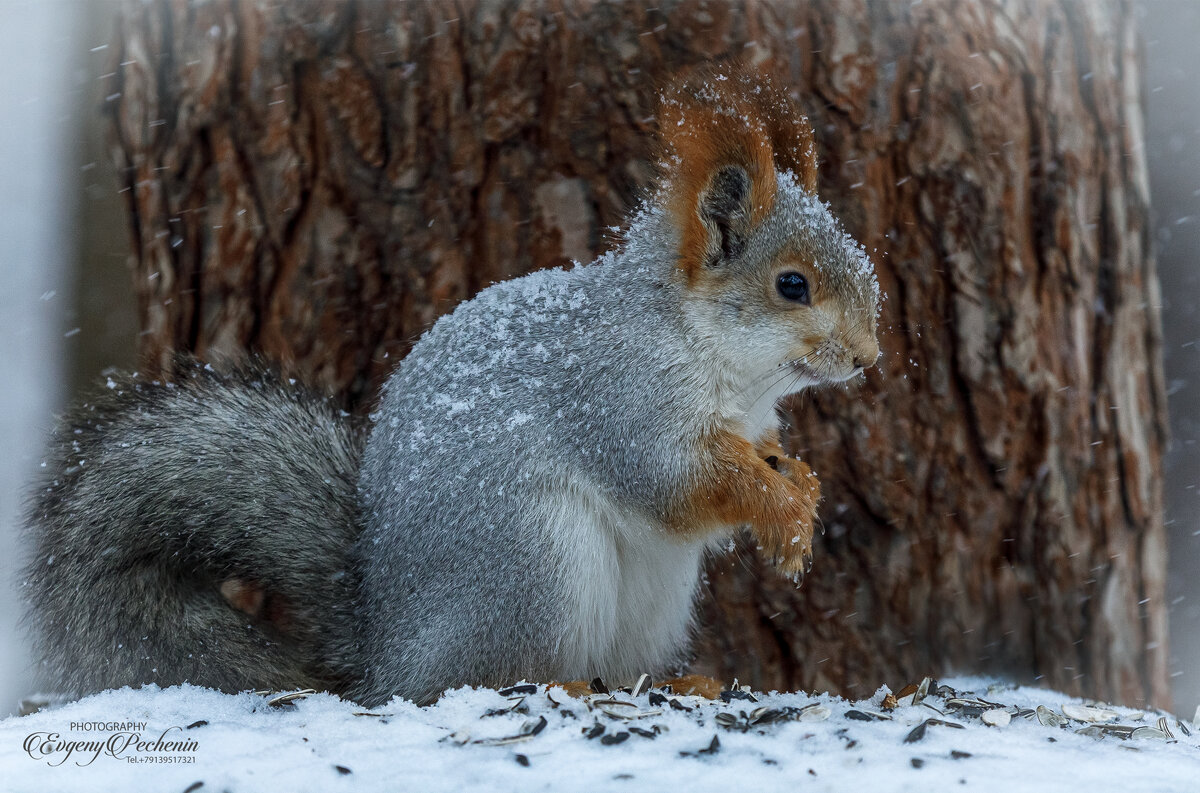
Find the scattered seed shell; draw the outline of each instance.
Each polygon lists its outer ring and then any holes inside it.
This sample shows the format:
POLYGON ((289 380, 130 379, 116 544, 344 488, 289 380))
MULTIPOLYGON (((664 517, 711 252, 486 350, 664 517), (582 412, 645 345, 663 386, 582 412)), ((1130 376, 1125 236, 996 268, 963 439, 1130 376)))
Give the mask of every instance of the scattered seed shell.
POLYGON ((1099 723, 1112 721, 1119 717, 1115 711, 1102 708, 1065 702, 1061 707, 1062 713, 1072 719, 1086 723, 1099 723))
POLYGON ((1159 740, 1168 741, 1168 735, 1156 727, 1143 726, 1133 730, 1130 737, 1137 740, 1144 739, 1159 740))
POLYGON ((1063 717, 1043 705, 1039 705, 1036 710, 1036 717, 1040 724, 1049 727, 1061 727, 1065 725, 1065 721, 1063 717))
POLYGON ((987 725, 1000 728, 1008 726, 1011 721, 1012 716, 1008 711, 1002 708, 994 708, 983 712, 980 716, 981 720, 987 725))
POLYGON ((512 736, 507 736, 498 738, 480 739, 472 742, 477 745, 488 746, 501 746, 513 744, 530 740, 535 736, 532 734, 520 734, 512 736))
POLYGON ((832 716, 832 711, 819 703, 812 703, 801 708, 797 715, 797 721, 816 722, 828 720, 832 716))
POLYGON ((918 686, 916 692, 913 694, 912 703, 914 705, 920 704, 928 694, 932 681, 931 677, 925 677, 918 686))
POLYGON ((1101 730, 1107 735, 1113 735, 1124 740, 1129 739, 1136 728, 1125 725, 1114 724, 1112 725, 1099 725, 1101 730))
POLYGON ((632 703, 606 703, 598 706, 598 709, 606 715, 613 718, 623 720, 633 720, 662 715, 661 709, 653 709, 641 710, 630 704, 632 703), (627 705, 631 707, 619 707, 623 705, 627 705))
POLYGON ((266 704, 270 707, 278 707, 296 700, 302 699, 317 693, 315 690, 310 688, 288 693, 281 694, 269 700, 266 704))

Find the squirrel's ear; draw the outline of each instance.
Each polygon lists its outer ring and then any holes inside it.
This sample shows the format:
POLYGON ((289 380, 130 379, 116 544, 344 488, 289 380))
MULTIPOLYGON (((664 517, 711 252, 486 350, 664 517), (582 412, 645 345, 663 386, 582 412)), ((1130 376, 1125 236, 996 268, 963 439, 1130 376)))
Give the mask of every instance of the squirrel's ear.
POLYGON ((774 206, 777 171, 792 171, 806 192, 816 193, 817 167, 813 131, 786 92, 776 87, 767 76, 757 73, 741 62, 703 66, 673 82, 662 94, 658 112, 660 137, 663 147, 664 177, 662 198, 680 232, 679 267, 691 279, 707 266, 738 256, 754 228, 774 206))
POLYGON ((807 118, 794 112, 790 99, 781 93, 771 108, 774 112, 770 116, 772 142, 777 163, 781 169, 790 171, 797 176, 803 189, 810 194, 816 195, 818 180, 818 167, 814 134, 807 118), (791 112, 779 112, 782 108, 791 112))
POLYGON ((710 266, 737 257, 742 251, 750 231, 752 207, 750 202, 751 180, 745 169, 735 165, 727 165, 716 170, 700 195, 696 210, 707 233, 704 262, 710 266))

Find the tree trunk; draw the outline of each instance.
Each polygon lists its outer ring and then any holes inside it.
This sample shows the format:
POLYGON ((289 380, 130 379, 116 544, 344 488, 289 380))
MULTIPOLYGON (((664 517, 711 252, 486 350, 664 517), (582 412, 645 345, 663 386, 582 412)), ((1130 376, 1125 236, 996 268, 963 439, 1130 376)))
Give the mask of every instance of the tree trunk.
POLYGON ((597 254, 652 178, 653 86, 683 66, 744 54, 790 86, 814 124, 822 160, 821 193, 874 256, 886 294, 881 329, 884 357, 862 387, 811 394, 791 406, 791 446, 819 472, 826 496, 816 569, 798 592, 745 549, 712 562, 695 668, 762 687, 827 689, 854 697, 948 671, 996 673, 1124 703, 1167 703, 1164 540, 1160 480, 1164 427, 1157 282, 1150 250, 1136 45, 1131 11, 1123 5, 1064 2, 764 3, 668 2, 658 8, 553 0, 538 3, 128 2, 120 27, 110 109, 129 213, 145 361, 153 370, 179 348, 211 357, 257 351, 362 411, 389 370, 434 319, 490 282, 597 254))

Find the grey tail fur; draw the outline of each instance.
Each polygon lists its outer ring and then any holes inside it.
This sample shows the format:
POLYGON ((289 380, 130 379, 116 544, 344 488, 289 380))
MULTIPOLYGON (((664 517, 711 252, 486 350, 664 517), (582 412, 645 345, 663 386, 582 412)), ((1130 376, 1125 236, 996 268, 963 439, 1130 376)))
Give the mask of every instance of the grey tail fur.
POLYGON ((347 557, 358 531, 356 487, 363 437, 347 416, 323 400, 250 367, 224 374, 182 358, 172 383, 149 382, 136 376, 110 379, 98 398, 71 411, 56 430, 45 465, 47 474, 32 498, 27 522, 28 546, 34 551, 22 583, 45 685, 64 693, 81 694, 121 685, 190 683, 228 691, 309 687, 345 692, 358 679, 353 608, 358 578, 347 557))

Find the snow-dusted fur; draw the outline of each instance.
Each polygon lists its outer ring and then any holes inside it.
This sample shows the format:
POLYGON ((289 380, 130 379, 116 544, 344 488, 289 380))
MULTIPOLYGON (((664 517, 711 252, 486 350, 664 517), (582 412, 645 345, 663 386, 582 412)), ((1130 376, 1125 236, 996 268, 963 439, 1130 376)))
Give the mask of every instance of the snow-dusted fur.
MULTIPOLYGON (((388 382, 364 458, 362 484, 365 530, 360 543, 364 656, 371 660, 360 697, 373 702, 398 692, 422 702, 461 682, 500 684, 511 680, 634 679, 642 671, 660 671, 684 659, 702 549, 737 527, 684 537, 667 530, 659 520, 695 476, 703 434, 716 422, 733 424, 754 440, 776 425, 774 402, 811 381, 837 381, 857 371, 848 360, 832 360, 808 375, 781 370, 797 340, 758 296, 761 277, 784 247, 801 243, 820 251, 822 264, 852 307, 850 327, 873 323, 876 300, 873 271, 861 250, 842 234, 826 208, 785 174, 778 176, 776 206, 738 260, 727 264, 731 286, 718 300, 695 294, 674 261, 678 237, 668 215, 651 209, 635 219, 623 248, 589 265, 539 272, 490 287, 440 321, 419 341, 388 382)), ((828 319, 830 337, 846 331, 840 307, 828 319)))
POLYGON ((171 385, 135 377, 113 377, 95 398, 65 416, 51 442, 44 480, 33 496, 29 514, 31 557, 23 587, 41 663, 42 683, 56 690, 81 694, 126 684, 187 682, 227 690, 311 686, 343 690, 353 675, 346 664, 356 657, 351 610, 356 574, 345 562, 357 529, 354 489, 362 441, 343 415, 323 401, 264 372, 246 369, 222 375, 207 367, 180 360, 171 385), (218 590, 228 580, 255 582, 269 594, 260 620, 230 607, 218 590))
POLYGON ((372 705, 398 694, 423 703, 459 685, 600 677, 617 684, 685 661, 702 554, 744 522, 771 539, 782 569, 798 575, 808 561, 816 490, 781 458, 774 408, 779 397, 810 385, 842 382, 875 362, 878 289, 871 263, 813 193, 817 168, 808 124, 753 76, 714 72, 663 100, 666 181, 629 226, 623 246, 591 264, 539 272, 490 287, 435 323, 392 374, 375 415, 354 494, 359 441, 347 423, 322 403, 258 376, 223 379, 202 370, 174 387, 119 381, 106 400, 67 417, 32 519, 37 555, 29 571, 30 597, 51 684, 79 691, 129 683, 188 681, 227 689, 320 685, 372 705), (780 276, 801 272, 812 298, 785 297, 780 276))

